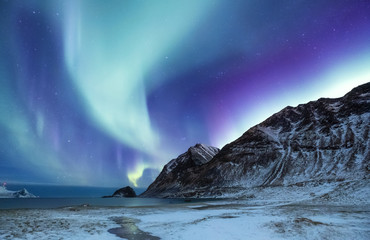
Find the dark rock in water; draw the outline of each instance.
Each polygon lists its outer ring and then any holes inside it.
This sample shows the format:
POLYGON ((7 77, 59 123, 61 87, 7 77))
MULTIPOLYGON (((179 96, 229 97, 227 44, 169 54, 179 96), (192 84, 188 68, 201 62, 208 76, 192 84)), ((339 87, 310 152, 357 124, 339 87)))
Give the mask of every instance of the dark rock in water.
MULTIPOLYGON (((215 150, 209 154, 203 155, 204 150, 199 150, 199 155, 190 149, 176 159, 169 162, 158 177, 141 196, 148 197, 204 197, 231 196, 241 191, 255 187, 288 186, 306 182, 314 182, 318 183, 348 181, 361 181, 369 179, 370 159, 370 82, 354 89, 343 97, 334 99, 324 98, 294 107, 287 107, 267 119, 263 122, 251 128, 235 141, 224 146, 219 152, 215 150)), ((193 150, 198 151, 199 147, 195 146, 193 150)))
POLYGON ((172 160, 167 164, 164 167, 161 173, 156 179, 141 196, 144 197, 149 197, 153 196, 158 197, 172 197, 168 194, 172 193, 176 194, 177 192, 182 190, 180 183, 190 184, 190 182, 196 169, 205 164, 209 162, 219 151, 219 149, 214 147, 203 145, 205 144, 197 144, 194 146, 189 148, 188 151, 181 155, 177 158, 172 160), (185 181, 185 179, 189 179, 189 181, 185 181))
POLYGON ((118 198, 125 197, 129 198, 133 197, 137 197, 137 196, 135 192, 131 187, 127 186, 123 188, 121 188, 119 189, 114 192, 113 195, 109 196, 104 196, 101 198, 110 198, 114 197, 118 198))
POLYGON ((112 196, 113 197, 135 197, 137 196, 135 192, 131 187, 127 186, 126 187, 118 189, 117 192, 116 190, 112 196))

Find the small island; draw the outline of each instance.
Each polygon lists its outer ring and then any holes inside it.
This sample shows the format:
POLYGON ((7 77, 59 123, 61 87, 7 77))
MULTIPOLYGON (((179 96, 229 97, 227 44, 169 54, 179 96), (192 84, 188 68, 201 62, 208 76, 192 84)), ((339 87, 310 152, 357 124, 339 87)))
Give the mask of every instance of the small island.
POLYGON ((129 186, 128 186, 121 188, 117 190, 110 196, 103 196, 103 198, 130 198, 137 197, 136 193, 135 193, 134 189, 129 186))

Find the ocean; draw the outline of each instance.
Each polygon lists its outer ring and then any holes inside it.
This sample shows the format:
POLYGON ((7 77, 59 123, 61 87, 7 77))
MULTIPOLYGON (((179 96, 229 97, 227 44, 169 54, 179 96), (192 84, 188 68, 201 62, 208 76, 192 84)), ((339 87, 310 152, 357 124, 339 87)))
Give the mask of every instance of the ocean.
POLYGON ((2 198, 0 201, 0 209, 51 209, 69 207, 127 207, 162 206, 166 205, 184 203, 184 199, 169 199, 147 198, 2 198))
MULTIPOLYGON (((7 190, 15 191, 20 190, 24 188, 29 192, 41 198, 93 198, 111 195, 120 187, 97 187, 75 186, 49 185, 31 185, 9 184, 9 182, 6 186, 7 190)), ((145 191, 145 188, 134 188, 137 195, 138 195, 145 191)))
MULTIPOLYGON (((0 198, 0 209, 50 209, 68 207, 81 207, 85 206, 92 207, 130 207, 153 206, 162 206, 172 204, 184 203, 184 199, 169 199, 147 198, 102 198, 102 196, 112 195, 117 188, 89 187, 67 186, 35 185, 22 185, 8 184, 7 187, 8 190, 16 191, 25 188, 31 193, 39 197, 37 198, 0 198)), ((138 194, 142 193, 146 189, 136 188, 135 191, 138 194)), ((191 200, 194 201, 205 201, 203 200, 197 200, 191 200)))

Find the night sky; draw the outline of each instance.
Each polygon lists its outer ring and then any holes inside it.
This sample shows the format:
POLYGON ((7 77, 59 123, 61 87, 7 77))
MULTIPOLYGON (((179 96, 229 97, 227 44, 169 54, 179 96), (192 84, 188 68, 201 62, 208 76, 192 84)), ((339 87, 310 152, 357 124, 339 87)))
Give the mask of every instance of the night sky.
POLYGON ((370 81, 370 0, 271 0, 267 1, 255 0, 230 1, 212 0, 161 1, 39 0, 0 0, 0 182, 101 186, 121 186, 128 185, 146 187, 166 163, 198 142, 220 147, 242 135, 248 129, 288 105, 293 106, 323 97, 340 97, 357 85, 370 81))

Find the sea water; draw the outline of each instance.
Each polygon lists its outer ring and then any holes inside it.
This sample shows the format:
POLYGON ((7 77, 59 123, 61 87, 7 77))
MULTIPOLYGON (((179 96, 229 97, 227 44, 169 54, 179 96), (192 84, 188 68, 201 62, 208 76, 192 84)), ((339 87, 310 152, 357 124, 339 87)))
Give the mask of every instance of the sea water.
MULTIPOLYGON (((75 186, 49 185, 25 185, 11 184, 7 184, 6 187, 9 190, 15 191, 20 190, 24 188, 29 192, 41 198, 86 198, 108 196, 113 194, 119 187, 97 187, 75 186)), ((145 188, 133 188, 138 195, 145 191, 145 188)))
POLYGON ((184 203, 184 199, 169 199, 147 198, 4 198, 0 200, 0 209, 48 209, 68 207, 127 207, 156 206, 160 206, 172 204, 184 203))
MULTIPOLYGON (((175 204, 184 203, 184 199, 170 199, 148 198, 102 198, 102 196, 107 196, 112 195, 117 188, 89 187, 65 186, 35 185, 10 185, 8 184, 6 189, 14 191, 26 188, 31 193, 39 197, 36 198, 0 198, 0 209, 46 209, 81 206, 98 207, 129 207, 152 206, 161 206, 171 204, 175 204)), ((145 189, 136 188, 135 191, 138 194, 142 193, 145 189)), ((203 201, 206 199, 193 200, 191 201, 203 201)))

